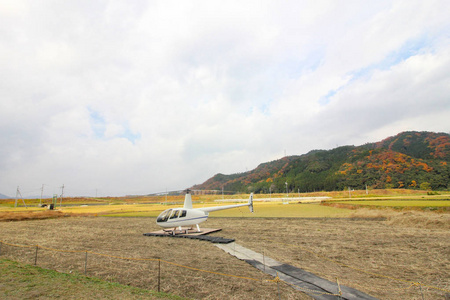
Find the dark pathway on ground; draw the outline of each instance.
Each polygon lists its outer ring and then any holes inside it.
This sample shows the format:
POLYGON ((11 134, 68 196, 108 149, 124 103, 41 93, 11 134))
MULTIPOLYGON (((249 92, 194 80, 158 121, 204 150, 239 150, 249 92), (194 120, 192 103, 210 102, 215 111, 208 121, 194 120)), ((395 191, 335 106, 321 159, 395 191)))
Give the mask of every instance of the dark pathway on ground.
POLYGON ((283 264, 263 255, 253 251, 235 243, 231 243, 229 244, 217 244, 215 245, 230 254, 252 265, 262 271, 275 277, 278 276, 282 280, 295 288, 304 292, 315 299, 322 300, 342 299, 355 300, 363 299, 372 300, 378 299, 357 290, 331 282, 325 279, 319 277, 311 273, 287 264, 283 264), (342 292, 340 296, 339 290, 342 292))

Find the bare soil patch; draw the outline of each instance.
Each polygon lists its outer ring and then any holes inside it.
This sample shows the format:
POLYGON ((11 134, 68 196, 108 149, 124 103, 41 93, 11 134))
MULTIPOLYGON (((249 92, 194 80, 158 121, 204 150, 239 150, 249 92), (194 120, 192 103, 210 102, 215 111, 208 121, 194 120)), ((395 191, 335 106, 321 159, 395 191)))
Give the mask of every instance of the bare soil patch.
MULTIPOLYGON (((204 226, 224 230, 213 235, 235 238, 237 243, 277 260, 306 270, 332 281, 338 278, 340 283, 360 290, 381 299, 423 299, 418 286, 411 286, 411 282, 421 282, 425 299, 440 299, 445 297, 445 290, 449 290, 450 258, 450 231, 440 223, 431 223, 425 226, 413 221, 397 221, 393 215, 384 221, 378 219, 333 219, 263 218, 259 219, 241 218, 210 218, 204 226)), ((161 291, 198 299, 278 299, 277 285, 263 280, 272 279, 244 262, 235 259, 210 243, 200 241, 143 236, 142 234, 159 229, 156 225, 154 218, 92 218, 77 217, 21 222, 0 222, 0 239, 11 244, 40 245, 51 248, 70 250, 84 250, 111 255, 117 258, 88 254, 87 274, 147 289, 157 290, 158 268, 157 262, 147 261, 121 260, 116 257, 139 258, 158 258, 185 266, 216 272, 259 279, 259 281, 229 277, 187 269, 165 263, 161 264, 161 291)), ((53 268, 60 271, 84 273, 85 252, 66 253, 39 249, 37 265, 46 268, 53 268)), ((18 248, 2 244, 1 256, 34 264, 36 248, 18 248)), ((280 291, 282 299, 310 299, 282 283, 280 291)), ((408 215, 398 218, 411 219, 408 215)))

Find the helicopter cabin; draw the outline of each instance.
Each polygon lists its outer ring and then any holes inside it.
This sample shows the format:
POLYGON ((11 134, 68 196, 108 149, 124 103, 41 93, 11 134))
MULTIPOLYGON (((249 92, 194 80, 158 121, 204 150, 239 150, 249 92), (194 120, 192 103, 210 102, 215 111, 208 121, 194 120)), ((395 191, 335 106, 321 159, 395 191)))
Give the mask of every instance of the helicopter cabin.
POLYGON ((176 209, 168 209, 164 211, 158 216, 157 221, 159 223, 168 221, 169 219, 173 219, 186 217, 187 212, 186 210, 176 209))

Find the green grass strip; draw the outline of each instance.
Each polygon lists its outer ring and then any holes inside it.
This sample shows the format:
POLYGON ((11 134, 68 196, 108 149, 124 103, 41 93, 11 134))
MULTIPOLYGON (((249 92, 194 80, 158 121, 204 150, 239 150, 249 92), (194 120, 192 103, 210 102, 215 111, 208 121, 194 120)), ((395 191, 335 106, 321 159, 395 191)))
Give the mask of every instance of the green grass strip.
POLYGON ((180 297, 164 293, 160 293, 148 290, 105 281, 97 278, 88 277, 78 274, 71 274, 63 273, 17 262, 5 259, 0 259, 0 298, 7 299, 53 298, 70 299, 186 299, 180 297))

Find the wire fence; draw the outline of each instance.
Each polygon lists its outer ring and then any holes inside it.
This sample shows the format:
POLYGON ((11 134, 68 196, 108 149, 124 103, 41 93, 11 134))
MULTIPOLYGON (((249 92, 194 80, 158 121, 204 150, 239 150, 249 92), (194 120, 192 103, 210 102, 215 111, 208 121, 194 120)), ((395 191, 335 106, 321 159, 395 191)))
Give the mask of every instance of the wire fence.
POLYGON ((66 250, 47 247, 40 245, 21 245, 0 241, 0 258, 6 258, 19 261, 44 268, 56 270, 62 272, 76 273, 82 275, 99 277, 112 281, 116 281, 120 278, 121 283, 133 285, 136 281, 137 276, 139 280, 139 286, 158 291, 179 291, 181 285, 185 290, 203 288, 199 295, 210 293, 212 286, 219 284, 224 285, 223 276, 233 279, 231 290, 238 290, 240 286, 244 287, 250 282, 258 283, 264 288, 276 292, 280 300, 283 294, 287 295, 282 299, 301 299, 300 293, 319 294, 325 294, 339 296, 339 294, 323 293, 294 286, 295 290, 291 289, 290 285, 280 280, 278 276, 272 279, 266 276, 262 278, 256 278, 202 269, 183 265, 159 258, 144 258, 126 257, 96 252, 88 250, 66 250), (211 288, 205 287, 206 282, 211 288))
MULTIPOLYGON (((339 285, 339 279, 335 278, 339 288, 339 293, 326 293, 303 288, 281 281, 278 276, 273 279, 268 279, 268 277, 256 278, 197 268, 180 264, 159 258, 145 258, 127 257, 96 252, 88 250, 68 250, 51 248, 40 245, 21 245, 0 241, 0 258, 7 258, 46 268, 64 272, 83 274, 87 276, 95 276, 114 281, 121 277, 122 283, 133 285, 138 277, 141 286, 159 291, 168 291, 179 290, 180 287, 196 289, 201 285, 204 289, 204 293, 207 293, 206 281, 213 286, 219 283, 223 277, 234 279, 232 285, 244 285, 248 282, 256 282, 273 291, 276 286, 276 293, 280 299, 282 294, 287 290, 280 291, 280 286, 291 287, 297 291, 313 295, 325 295, 336 296, 338 300, 342 294, 339 285), (194 277, 195 282, 191 281, 194 277)), ((368 271, 345 264, 316 253, 298 245, 294 245, 301 250, 317 257, 325 262, 365 274, 371 277, 387 279, 393 283, 401 283, 401 286, 391 284, 385 287, 385 290, 398 293, 406 290, 416 289, 415 293, 419 299, 432 299, 436 293, 430 295, 429 291, 435 291, 446 299, 450 299, 450 290, 418 282, 410 281, 368 271)), ((287 298, 291 298, 293 294, 291 290, 287 298)))

